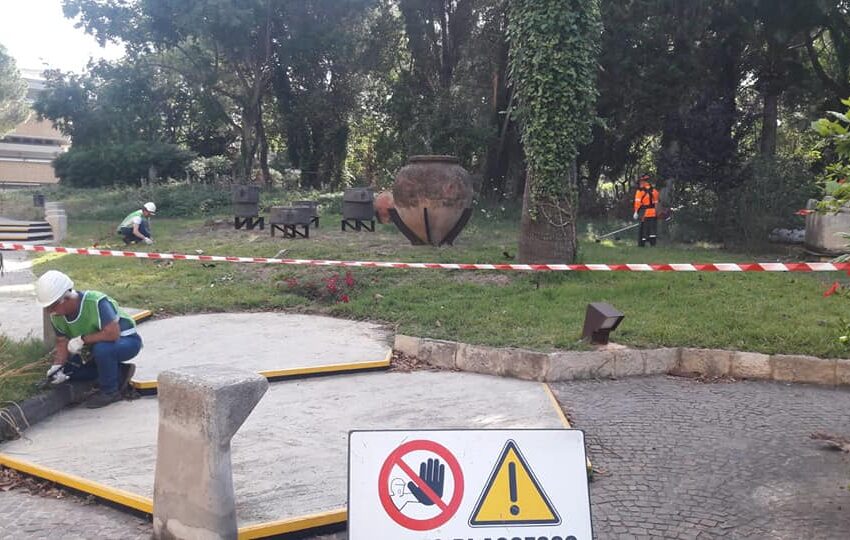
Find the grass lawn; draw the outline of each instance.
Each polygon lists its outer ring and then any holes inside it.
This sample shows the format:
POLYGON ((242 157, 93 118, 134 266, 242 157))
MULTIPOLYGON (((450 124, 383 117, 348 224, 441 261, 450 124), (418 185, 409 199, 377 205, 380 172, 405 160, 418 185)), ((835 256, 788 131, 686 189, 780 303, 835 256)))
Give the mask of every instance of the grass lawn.
POLYGON ((34 385, 43 377, 48 365, 43 344, 36 340, 29 340, 21 342, 10 340, 0 334, 0 410, 11 403, 32 395, 35 389, 34 385))
MULTIPOLYGON (((54 255, 40 256, 35 267, 37 274, 55 267, 70 274, 81 289, 96 288, 109 293, 125 305, 150 309, 160 315, 214 311, 287 310, 385 322, 405 334, 500 346, 518 346, 542 350, 580 348, 579 335, 587 302, 608 301, 627 313, 613 340, 636 347, 681 346, 728 348, 769 353, 796 353, 830 357, 847 356, 847 350, 837 341, 839 320, 847 311, 847 298, 821 296, 830 281, 844 276, 770 273, 523 273, 426 270, 355 269, 327 268, 146 260, 54 255), (344 293, 351 301, 338 301, 344 293)), ((271 238, 268 231, 234 231, 229 217, 218 220, 154 218, 155 246, 133 249, 228 255, 274 257, 282 248, 290 258, 508 263, 515 253, 518 225, 514 215, 477 214, 452 248, 413 247, 391 226, 380 226, 376 233, 339 232, 339 216, 323 216, 321 229, 312 229, 310 240, 271 238)), ((797 260, 797 255, 743 255, 706 247, 666 246, 642 250, 633 245, 630 241, 595 243, 587 237, 581 244, 580 263, 665 263, 797 260)), ((71 234, 65 245, 121 248, 112 221, 82 221, 71 217, 71 234)))

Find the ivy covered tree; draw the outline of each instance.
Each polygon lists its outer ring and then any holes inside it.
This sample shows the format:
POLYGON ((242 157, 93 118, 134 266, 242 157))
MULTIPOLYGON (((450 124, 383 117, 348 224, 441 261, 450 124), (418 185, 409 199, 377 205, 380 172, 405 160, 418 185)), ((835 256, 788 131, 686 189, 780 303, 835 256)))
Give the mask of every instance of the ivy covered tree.
POLYGON ((576 184, 576 159, 581 145, 589 140, 596 96, 597 59, 601 30, 599 0, 513 0, 509 6, 508 36, 510 43, 510 70, 516 101, 516 110, 527 160, 527 176, 524 194, 519 249, 520 260, 529 263, 566 263, 575 260, 577 207, 576 184))

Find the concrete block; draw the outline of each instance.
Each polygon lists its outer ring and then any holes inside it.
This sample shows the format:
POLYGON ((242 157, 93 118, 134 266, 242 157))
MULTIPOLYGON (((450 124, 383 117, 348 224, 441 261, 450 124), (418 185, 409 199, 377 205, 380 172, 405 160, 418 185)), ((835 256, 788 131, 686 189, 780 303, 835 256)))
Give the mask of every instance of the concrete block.
POLYGON ((600 378, 615 378, 616 359, 613 351, 598 351, 586 352, 568 351, 549 354, 549 368, 546 380, 550 382, 600 378))
POLYGON ((549 355, 545 353, 516 349, 503 349, 501 354, 497 355, 502 364, 502 375, 527 380, 544 381, 546 377, 549 367, 549 355))
POLYGON ((717 377, 729 375, 731 362, 734 351, 710 349, 703 349, 683 348, 681 352, 679 364, 675 372, 683 374, 698 374, 710 377, 717 377))
POLYGON ((267 390, 269 382, 260 375, 220 365, 196 365, 162 372, 158 378, 159 422, 154 490, 154 509, 153 526, 155 539, 237 539, 236 508, 232 477, 230 441, 267 390))
POLYGON ((663 348, 661 349, 642 350, 644 358, 644 375, 650 375, 666 374, 675 370, 680 360, 680 348, 663 348))
POLYGON ((640 350, 624 349, 620 350, 612 351, 615 358, 615 362, 614 377, 619 378, 641 376, 645 374, 645 365, 644 356, 640 350))
POLYGON ((735 378, 752 379, 770 379, 771 375, 770 356, 765 354, 746 352, 734 352, 732 360, 730 375, 735 378))
POLYGON ((458 343, 446 341, 427 339, 421 339, 420 341, 418 358, 425 363, 434 367, 445 369, 456 369, 457 366, 455 357, 458 349, 458 343))
POLYGON ((836 384, 841 385, 850 385, 850 360, 846 359, 838 359, 836 362, 836 384))
POLYGON ((459 344, 457 349, 456 366, 462 371, 494 375, 505 375, 505 365, 510 362, 510 355, 507 349, 499 349, 491 347, 480 346, 464 344, 459 344))
POLYGON ((835 359, 821 359, 816 357, 799 355, 773 355, 770 359, 772 370, 772 376, 775 381, 832 385, 836 385, 836 367, 837 363, 835 359))
POLYGON ((418 358, 419 354, 420 344, 422 340, 418 337, 397 334, 395 337, 393 349, 400 353, 413 358, 418 358))

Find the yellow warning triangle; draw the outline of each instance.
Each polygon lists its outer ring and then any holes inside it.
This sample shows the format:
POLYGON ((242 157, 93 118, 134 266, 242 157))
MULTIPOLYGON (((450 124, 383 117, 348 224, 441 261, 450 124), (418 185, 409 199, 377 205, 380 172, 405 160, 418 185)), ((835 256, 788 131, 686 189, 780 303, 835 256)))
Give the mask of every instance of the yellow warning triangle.
POLYGON ((509 440, 496 464, 469 520, 469 526, 477 527, 508 525, 542 525, 547 524, 556 525, 561 523, 560 517, 513 440, 509 440))

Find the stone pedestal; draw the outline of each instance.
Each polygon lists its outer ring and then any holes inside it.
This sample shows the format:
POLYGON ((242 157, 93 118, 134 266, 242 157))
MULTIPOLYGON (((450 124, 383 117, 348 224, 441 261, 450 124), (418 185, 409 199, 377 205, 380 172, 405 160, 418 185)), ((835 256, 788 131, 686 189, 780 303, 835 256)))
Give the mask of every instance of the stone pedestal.
POLYGON ((268 380, 257 374, 219 365, 199 365, 162 372, 158 378, 159 423, 154 493, 154 539, 237 539, 236 509, 232 478, 230 440, 268 389, 268 380))
POLYGON ((838 213, 812 213, 806 217, 805 247, 812 252, 827 255, 839 255, 850 251, 850 240, 843 237, 841 233, 850 233, 850 207, 842 207, 838 213))

